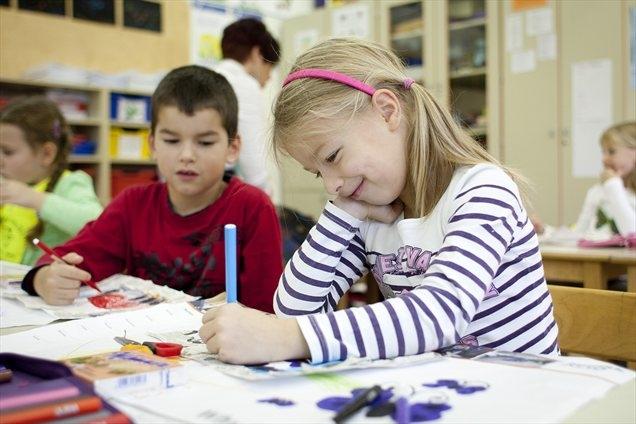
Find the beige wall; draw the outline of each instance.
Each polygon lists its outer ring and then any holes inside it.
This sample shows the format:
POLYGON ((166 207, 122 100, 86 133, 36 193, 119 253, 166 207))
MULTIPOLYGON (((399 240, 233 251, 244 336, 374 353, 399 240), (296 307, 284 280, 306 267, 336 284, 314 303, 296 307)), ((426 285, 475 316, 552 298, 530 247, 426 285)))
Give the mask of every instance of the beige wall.
MULTIPOLYGON (((163 25, 161 33, 124 28, 121 24, 115 25, 100 24, 71 18, 19 10, 15 8, 0 8, 0 77, 9 78, 20 78, 25 70, 46 62, 56 62, 61 64, 112 73, 133 69, 142 72, 153 72, 166 70, 189 62, 189 3, 185 0, 162 0, 163 25)), ((123 4, 121 0, 116 0, 116 21, 121 22, 123 4)))

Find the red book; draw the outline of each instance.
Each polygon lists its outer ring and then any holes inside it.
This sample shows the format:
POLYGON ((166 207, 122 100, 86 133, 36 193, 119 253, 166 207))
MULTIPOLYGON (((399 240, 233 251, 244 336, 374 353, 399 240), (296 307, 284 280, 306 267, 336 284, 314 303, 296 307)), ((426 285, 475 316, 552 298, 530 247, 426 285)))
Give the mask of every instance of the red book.
POLYGON ((96 396, 82 396, 61 401, 29 407, 11 410, 7 413, 0 414, 0 422, 3 424, 19 424, 34 423, 56 419, 58 418, 69 417, 91 412, 97 411, 102 408, 102 402, 100 398, 96 396))

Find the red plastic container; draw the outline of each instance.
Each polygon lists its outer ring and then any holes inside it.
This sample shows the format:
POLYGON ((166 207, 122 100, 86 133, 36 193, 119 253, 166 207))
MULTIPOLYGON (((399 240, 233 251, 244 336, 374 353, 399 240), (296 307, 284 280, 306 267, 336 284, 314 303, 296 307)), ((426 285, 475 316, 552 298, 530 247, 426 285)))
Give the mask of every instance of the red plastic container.
POLYGON ((111 170, 111 197, 114 198, 122 191, 127 188, 133 186, 150 184, 158 180, 157 174, 154 168, 119 168, 111 170))

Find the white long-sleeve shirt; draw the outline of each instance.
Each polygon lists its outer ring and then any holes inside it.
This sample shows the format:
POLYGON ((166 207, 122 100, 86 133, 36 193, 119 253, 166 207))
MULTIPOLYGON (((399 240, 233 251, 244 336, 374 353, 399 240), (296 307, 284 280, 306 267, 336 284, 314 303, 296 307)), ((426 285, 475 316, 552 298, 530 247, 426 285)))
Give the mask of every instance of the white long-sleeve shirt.
POLYGON ((614 234, 608 225, 599 225, 598 219, 599 215, 599 209, 609 219, 613 220, 620 234, 624 236, 632 232, 636 232, 636 194, 631 190, 625 187, 620 177, 613 177, 600 184, 596 184, 588 190, 583 206, 575 227, 575 231, 587 237, 604 236, 608 237, 614 234))
POLYGON ((271 196, 272 192, 270 185, 268 172, 266 120, 264 105, 264 95, 258 81, 247 72, 242 64, 232 59, 224 59, 214 69, 228 80, 236 95, 239 107, 238 130, 242 143, 238 161, 238 171, 244 181, 261 189, 271 196))
POLYGON ((429 351, 460 342, 492 347, 510 351, 557 354, 557 327, 553 317, 552 304, 545 280, 536 235, 521 203, 517 187, 507 174, 496 166, 485 164, 457 169, 447 190, 428 217, 415 219, 399 219, 392 224, 360 221, 329 202, 306 240, 287 265, 274 298, 274 308, 278 315, 296 318, 310 349, 312 362, 317 363, 353 357, 387 358, 429 351), (365 273, 370 269, 387 300, 376 304, 334 312, 339 298, 365 273))

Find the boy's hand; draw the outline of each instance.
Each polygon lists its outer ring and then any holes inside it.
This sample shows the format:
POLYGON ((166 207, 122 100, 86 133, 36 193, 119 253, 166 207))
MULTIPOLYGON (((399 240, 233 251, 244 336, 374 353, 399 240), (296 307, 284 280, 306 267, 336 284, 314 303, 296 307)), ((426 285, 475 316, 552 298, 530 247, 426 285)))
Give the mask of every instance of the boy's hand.
POLYGON ((343 197, 337 197, 333 202, 335 206, 336 206, 353 216, 361 220, 373 220, 389 224, 394 222, 398 218, 404 207, 403 203, 398 199, 388 205, 377 206, 365 202, 343 197))
POLYGON ((72 304, 79 294, 79 289, 82 281, 86 281, 92 278, 88 272, 74 266, 79 264, 83 261, 83 257, 74 252, 70 252, 61 258, 68 263, 57 260, 39 270, 34 277, 34 290, 47 304, 60 306, 72 304))
POLYGON ((38 192, 24 183, 19 181, 5 178, 0 178, 0 205, 8 204, 12 204, 34 209, 39 211, 46 197, 45 193, 38 192))
POLYGON ((279 318, 272 314, 268 314, 233 303, 221 306, 208 311, 203 317, 203 325, 199 332, 202 340, 210 352, 218 355, 220 360, 234 364, 254 364, 291 359, 301 359, 308 358, 310 354, 305 340, 295 319, 279 318))

